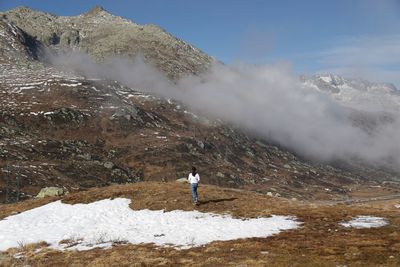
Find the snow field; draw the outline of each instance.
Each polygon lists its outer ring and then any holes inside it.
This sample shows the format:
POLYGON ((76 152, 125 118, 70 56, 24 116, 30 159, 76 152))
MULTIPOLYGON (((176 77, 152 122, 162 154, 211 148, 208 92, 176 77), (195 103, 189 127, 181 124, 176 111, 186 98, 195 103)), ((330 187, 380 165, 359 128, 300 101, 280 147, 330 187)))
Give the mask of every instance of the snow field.
POLYGON ((126 242, 134 244, 153 243, 159 246, 173 246, 177 248, 187 248, 203 245, 218 240, 229 240, 254 237, 266 237, 286 230, 298 228, 301 223, 297 222, 294 217, 284 216, 274 216, 267 218, 245 219, 235 219, 228 215, 220 215, 195 211, 182 211, 178 210, 169 212, 145 210, 132 210, 129 206, 131 200, 123 198, 107 199, 87 204, 80 204, 70 205, 58 201, 0 220, 0 250, 4 250, 24 244, 46 241, 53 248, 62 250, 66 249, 67 244, 59 244, 63 240, 71 240, 74 245, 68 249, 86 250, 96 247, 106 248, 111 246, 113 242, 126 242))
MULTIPOLYGON (((268 218, 242 219, 235 219, 228 215, 177 210, 169 212, 161 210, 132 210, 129 206, 131 200, 123 198, 107 199, 87 204, 79 204, 71 205, 57 201, 16 215, 10 216, 0 221, 0 251, 26 244, 44 241, 48 243, 51 248, 62 250, 68 249, 85 250, 96 248, 110 248, 114 242, 120 242, 136 244, 153 243, 158 246, 170 246, 183 249, 202 245, 218 240, 222 241, 255 237, 267 237, 285 230, 296 229, 302 224, 293 217, 287 216, 272 216, 268 218), (59 244, 63 240, 69 240, 70 242, 59 244)), ((387 225, 388 221, 384 218, 372 216, 358 216, 348 221, 339 222, 340 225, 357 229, 382 227, 387 225)))

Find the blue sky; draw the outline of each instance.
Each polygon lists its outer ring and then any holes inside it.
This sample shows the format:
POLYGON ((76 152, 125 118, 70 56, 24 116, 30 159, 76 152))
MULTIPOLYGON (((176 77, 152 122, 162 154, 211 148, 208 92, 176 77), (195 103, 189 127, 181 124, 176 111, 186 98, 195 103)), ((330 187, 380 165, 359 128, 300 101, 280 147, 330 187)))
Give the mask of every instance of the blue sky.
POLYGON ((159 25, 176 36, 194 45, 209 54, 227 63, 243 62, 255 64, 273 63, 279 61, 289 62, 296 73, 332 72, 348 76, 355 76, 377 81, 388 81, 400 86, 400 0, 274 0, 203 0, 199 1, 183 0, 137 0, 126 1, 120 0, 86 1, 76 0, 61 1, 47 0, 22 0, 6 1, 0 0, 0 10, 4 11, 22 5, 59 15, 77 15, 86 11, 95 5, 101 5, 111 13, 130 19, 140 24, 153 23, 159 25))

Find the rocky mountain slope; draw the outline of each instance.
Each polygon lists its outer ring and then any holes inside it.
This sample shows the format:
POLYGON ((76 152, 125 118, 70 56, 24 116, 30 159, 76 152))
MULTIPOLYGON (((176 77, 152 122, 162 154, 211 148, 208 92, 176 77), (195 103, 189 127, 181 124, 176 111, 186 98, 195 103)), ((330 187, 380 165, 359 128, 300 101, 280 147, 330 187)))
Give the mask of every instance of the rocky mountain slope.
MULTIPOLYGON (((62 16, 57 16, 24 7, 20 7, 1 14, 2 20, 17 26, 41 45, 50 49, 54 52, 80 51, 88 54, 100 61, 114 56, 133 57, 140 53, 151 63, 168 74, 172 79, 187 74, 195 74, 206 69, 213 59, 198 49, 171 35, 156 25, 140 25, 126 19, 112 15, 100 7, 96 7, 84 14, 70 17, 62 16)), ((38 44, 31 43, 30 47, 35 50, 38 44)))
POLYGON ((36 58, 36 48, 40 46, 37 41, 17 27, 15 25, 4 20, 0 20, 0 47, 2 48, 0 52, 0 58, 1 62, 14 60, 23 61, 36 58))
POLYGON ((24 8, 18 8, 1 14, 0 33, 1 54, 0 59, 0 165, 3 171, 0 180, 0 202, 11 202, 35 196, 43 186, 63 186, 69 192, 118 183, 130 183, 145 180, 166 181, 184 177, 192 165, 196 165, 201 172, 203 182, 223 186, 245 188, 265 193, 292 198, 307 199, 350 198, 354 195, 372 191, 376 194, 393 194, 399 192, 400 188, 395 181, 397 174, 358 162, 322 164, 303 159, 282 148, 255 137, 220 121, 210 120, 198 114, 193 114, 180 103, 140 92, 138 88, 128 88, 115 81, 88 78, 57 69, 38 60, 44 48, 57 52, 76 49, 88 52, 99 60, 109 55, 133 55, 141 51, 148 60, 173 77, 202 71, 213 59, 155 26, 141 26, 110 14, 99 8, 75 17, 60 17, 24 8))
POLYGON ((7 188, 11 188, 11 199, 33 196, 44 186, 61 186, 70 191, 97 186, 146 180, 172 180, 185 176, 192 164, 198 165, 204 182, 226 186, 255 188, 259 190, 274 191, 285 196, 303 198, 305 189, 310 198, 346 193, 352 185, 363 183, 378 175, 384 179, 391 178, 389 174, 372 169, 353 171, 307 162, 275 146, 248 136, 240 131, 216 121, 211 121, 188 111, 178 103, 142 93, 114 82, 88 79, 59 71, 48 67, 36 68, 12 64, 2 64, 1 86, 1 160, 4 171, 1 196, 4 202, 7 188), (12 177, 7 177, 8 165, 11 169, 12 177), (15 178, 20 185, 15 184, 15 178))

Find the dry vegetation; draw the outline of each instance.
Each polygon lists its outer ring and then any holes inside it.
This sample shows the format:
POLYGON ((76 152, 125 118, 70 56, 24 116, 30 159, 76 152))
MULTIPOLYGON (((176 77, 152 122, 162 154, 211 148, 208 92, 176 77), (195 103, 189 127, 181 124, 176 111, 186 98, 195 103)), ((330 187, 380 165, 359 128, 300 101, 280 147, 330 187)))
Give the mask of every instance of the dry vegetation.
MULTIPOLYGON (((300 229, 287 231, 271 237, 218 242, 195 248, 184 250, 156 247, 150 244, 141 245, 119 244, 108 250, 96 249, 81 252, 73 251, 61 252, 46 248, 46 244, 22 245, 18 248, 12 249, 0 256, 1 266, 182 266, 344 266, 400 266, 400 211, 394 207, 396 200, 351 205, 337 204, 333 205, 302 202, 270 197, 252 192, 202 185, 199 190, 201 195, 201 205, 195 209, 205 212, 228 213, 236 217, 248 217, 267 216, 271 214, 296 215, 304 224, 300 229), (341 226, 337 223, 357 215, 373 215, 387 218, 390 222, 389 226, 373 229, 349 229, 341 226)), ((138 209, 193 210, 187 185, 175 183, 160 183, 144 182, 135 184, 113 186, 69 194, 61 200, 66 203, 87 203, 107 198, 125 197, 132 199, 131 209, 138 209)), ((1 205, 0 218, 42 205, 55 199, 50 198, 43 200, 30 200, 13 205, 1 205)))

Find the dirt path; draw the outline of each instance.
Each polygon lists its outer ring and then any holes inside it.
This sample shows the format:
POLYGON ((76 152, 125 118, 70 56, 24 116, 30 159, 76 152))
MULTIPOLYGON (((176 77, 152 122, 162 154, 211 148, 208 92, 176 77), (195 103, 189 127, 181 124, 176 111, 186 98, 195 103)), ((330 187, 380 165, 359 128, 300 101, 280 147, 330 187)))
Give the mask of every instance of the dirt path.
POLYGON ((394 194, 392 195, 380 196, 372 197, 358 198, 352 198, 348 197, 347 199, 343 200, 338 200, 316 201, 312 203, 323 205, 327 205, 344 204, 350 205, 353 204, 358 204, 375 202, 393 200, 399 199, 400 201, 400 194, 394 194))

